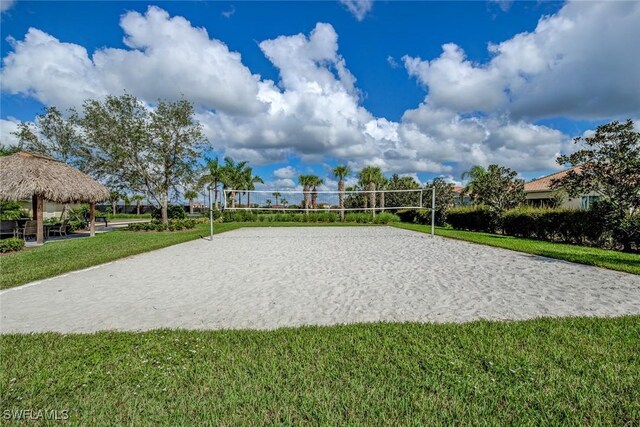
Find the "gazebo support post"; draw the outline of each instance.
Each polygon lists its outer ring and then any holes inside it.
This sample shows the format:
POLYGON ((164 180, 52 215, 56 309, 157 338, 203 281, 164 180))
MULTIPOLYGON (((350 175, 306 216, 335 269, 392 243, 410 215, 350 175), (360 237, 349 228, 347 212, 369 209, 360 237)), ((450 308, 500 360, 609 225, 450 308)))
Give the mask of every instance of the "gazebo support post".
POLYGON ((90 225, 89 223, 90 231, 90 237, 94 237, 95 235, 95 202, 91 202, 89 206, 90 206, 90 225))
POLYGON ((34 196, 35 200, 35 214, 34 216, 37 223, 37 230, 36 239, 38 244, 44 244, 44 198, 38 195, 34 196))

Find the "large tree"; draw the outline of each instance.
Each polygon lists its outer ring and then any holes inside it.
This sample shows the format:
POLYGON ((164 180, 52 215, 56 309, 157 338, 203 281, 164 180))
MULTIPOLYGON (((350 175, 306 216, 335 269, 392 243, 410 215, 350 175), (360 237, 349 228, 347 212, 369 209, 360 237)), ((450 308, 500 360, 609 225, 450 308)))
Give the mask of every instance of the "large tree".
POLYGON ((472 178, 465 189, 470 195, 474 204, 487 206, 494 211, 499 212, 516 207, 525 201, 524 184, 524 180, 517 178, 517 172, 509 168, 493 164, 486 169, 476 166, 462 176, 472 178))
POLYGON ((77 126, 78 118, 75 111, 69 110, 67 119, 54 105, 45 109, 42 114, 37 115, 33 123, 21 122, 18 126, 18 130, 12 133, 17 136, 19 143, 19 147, 28 151, 47 155, 63 162, 76 164, 79 159, 77 155, 81 142, 77 126))
POLYGON ((121 96, 107 96, 105 100, 89 100, 84 103, 83 117, 79 120, 84 134, 84 147, 80 152, 85 170, 115 186, 125 185, 133 191, 143 191, 161 207, 162 222, 168 223, 168 204, 170 191, 178 192, 179 188, 191 184, 194 179, 196 163, 207 143, 200 124, 195 120, 193 105, 185 100, 170 102, 160 100, 154 109, 149 108, 132 95, 126 94, 121 96))
POLYGON ((560 156, 557 160, 558 164, 575 167, 562 178, 551 183, 554 188, 561 188, 573 198, 583 194, 596 193, 601 196, 600 205, 612 229, 614 237, 618 240, 625 250, 630 250, 632 242, 640 240, 640 152, 640 132, 635 131, 632 119, 622 123, 615 121, 598 127, 594 135, 586 137, 579 137, 574 140, 575 144, 581 144, 582 148, 569 155, 560 156))

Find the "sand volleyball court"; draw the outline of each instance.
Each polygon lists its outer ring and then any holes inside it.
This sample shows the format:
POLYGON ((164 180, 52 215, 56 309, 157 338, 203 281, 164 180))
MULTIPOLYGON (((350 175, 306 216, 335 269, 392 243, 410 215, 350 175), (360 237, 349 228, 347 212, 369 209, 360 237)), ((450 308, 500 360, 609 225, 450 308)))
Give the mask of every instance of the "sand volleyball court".
POLYGON ((242 328, 268 328, 378 321, 461 322, 479 319, 526 319, 544 316, 615 316, 640 313, 640 276, 570 263, 388 227, 275 227, 271 228, 244 228, 215 236, 214 241, 200 240, 165 248, 89 269, 3 291, 0 295, 1 333, 48 331, 71 332, 90 332, 104 330, 145 330, 159 328, 213 329, 242 328))

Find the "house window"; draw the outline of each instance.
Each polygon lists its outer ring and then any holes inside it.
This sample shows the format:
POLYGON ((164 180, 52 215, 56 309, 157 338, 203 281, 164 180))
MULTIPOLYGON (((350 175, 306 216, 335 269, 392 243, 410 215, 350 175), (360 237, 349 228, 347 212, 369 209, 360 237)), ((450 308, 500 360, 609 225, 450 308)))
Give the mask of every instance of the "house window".
POLYGON ((601 197, 597 196, 582 196, 581 198, 580 205, 582 209, 589 209, 593 203, 597 201, 601 197))

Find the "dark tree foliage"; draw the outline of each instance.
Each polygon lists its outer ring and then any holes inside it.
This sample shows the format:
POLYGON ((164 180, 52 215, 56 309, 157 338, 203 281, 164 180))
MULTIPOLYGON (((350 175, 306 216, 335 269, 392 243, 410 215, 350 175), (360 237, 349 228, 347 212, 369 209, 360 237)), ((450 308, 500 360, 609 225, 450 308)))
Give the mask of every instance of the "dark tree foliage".
POLYGON ((445 224, 447 211, 451 206, 452 208, 455 195, 454 190, 454 184, 448 183, 441 177, 437 177, 430 183, 424 186, 425 191, 423 198, 423 206, 427 208, 431 208, 432 189, 435 188, 435 221, 437 225, 442 226, 445 224))
POLYGON ((0 157, 3 156, 7 156, 13 154, 14 154, 20 151, 20 147, 18 146, 13 146, 5 145, 0 143, 0 157))
POLYGON ((16 132, 12 133, 18 137, 20 148, 35 153, 44 154, 61 161, 73 164, 77 158, 77 154, 81 141, 77 127, 78 119, 76 112, 73 110, 68 110, 68 118, 64 117, 61 111, 54 106, 45 109, 42 114, 37 115, 33 124, 24 122, 20 123, 16 132))
MULTIPOLYGON (((418 206, 420 202, 419 199, 419 193, 417 192, 395 193, 391 192, 386 194, 385 199, 385 205, 388 207, 399 207, 418 206)), ((387 183, 386 188, 388 190, 419 190, 421 186, 414 178, 407 176, 400 176, 397 174, 393 174, 387 183)))
POLYGON ((619 242, 625 250, 630 250, 632 244, 638 244, 640 237, 640 132, 635 131, 632 119, 622 123, 616 121, 598 127, 594 135, 586 137, 579 137, 574 140, 575 144, 579 144, 583 147, 572 154, 560 156, 557 160, 558 164, 576 167, 562 178, 553 182, 552 187, 564 189, 571 197, 597 192, 602 198, 595 206, 604 215, 610 226, 613 238, 619 242))
POLYGON ((484 205, 494 211, 499 212, 516 207, 525 201, 524 184, 524 180, 517 179, 517 172, 509 168, 493 164, 489 166, 486 170, 478 167, 473 168, 474 173, 470 175, 472 179, 466 187, 475 205, 484 205))

